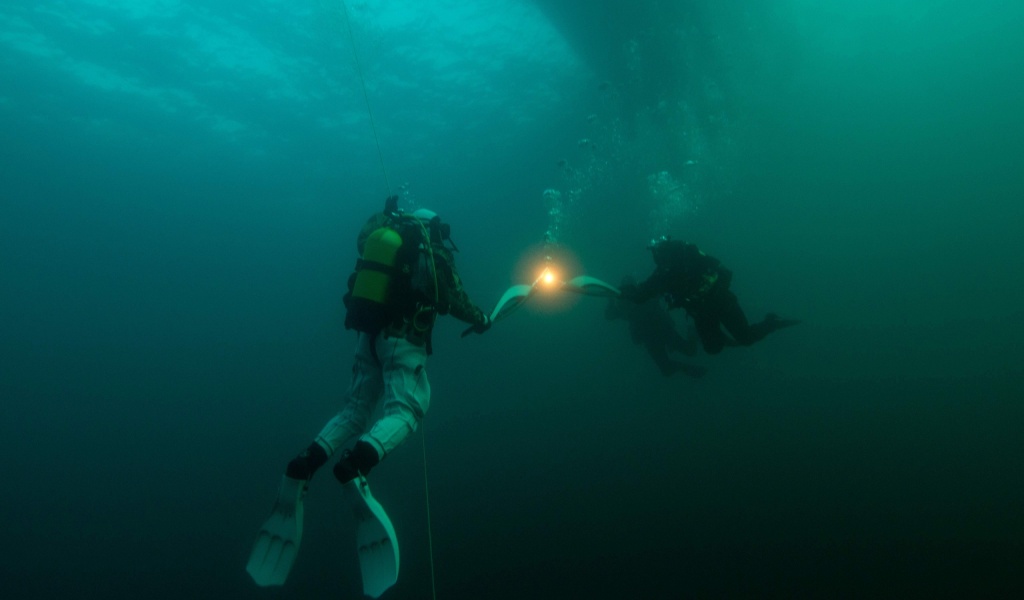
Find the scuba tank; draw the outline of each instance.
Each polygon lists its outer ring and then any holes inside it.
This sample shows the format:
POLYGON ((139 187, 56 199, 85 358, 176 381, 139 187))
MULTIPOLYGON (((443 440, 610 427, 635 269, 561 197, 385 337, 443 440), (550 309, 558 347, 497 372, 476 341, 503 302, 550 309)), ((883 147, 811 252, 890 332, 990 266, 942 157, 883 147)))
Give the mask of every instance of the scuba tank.
POLYGON ((362 228, 357 245, 361 255, 356 264, 356 269, 349 281, 349 292, 344 300, 348 310, 344 325, 348 328, 375 334, 384 328, 405 320, 415 332, 428 334, 437 313, 439 293, 432 239, 440 236, 440 220, 434 215, 426 224, 421 214, 405 215, 397 209, 397 197, 392 197, 386 202, 384 211, 373 216, 362 228))
POLYGON ((349 281, 349 292, 344 299, 347 310, 345 322, 346 328, 375 334, 393 320, 397 313, 396 296, 402 294, 401 283, 409 274, 402 267, 401 252, 405 243, 395 226, 397 216, 397 197, 388 197, 384 212, 374 215, 364 226, 359 235, 358 246, 361 255, 356 264, 356 269, 349 281))
POLYGON ((397 267, 397 257, 403 241, 398 232, 390 227, 382 227, 375 230, 367 237, 362 257, 358 266, 352 292, 352 299, 361 299, 380 304, 386 304, 389 298, 392 280, 400 272, 397 267))

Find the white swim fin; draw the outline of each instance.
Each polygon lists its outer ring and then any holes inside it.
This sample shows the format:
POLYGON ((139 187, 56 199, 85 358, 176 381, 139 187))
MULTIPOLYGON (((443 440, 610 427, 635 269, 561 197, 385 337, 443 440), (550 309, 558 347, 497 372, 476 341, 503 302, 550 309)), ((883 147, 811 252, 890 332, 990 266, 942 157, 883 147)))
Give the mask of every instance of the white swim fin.
POLYGON ((279 489, 277 501, 271 515, 263 525, 259 533, 248 562, 246 569, 256 583, 261 586, 282 585, 287 578, 298 552, 302 535, 303 519, 303 502, 308 486, 308 481, 294 479, 284 476, 279 489))
POLYGON ((399 551, 396 536, 391 522, 381 505, 375 500, 371 493, 365 477, 361 475, 343 485, 346 497, 350 504, 357 522, 357 547, 363 584, 363 594, 376 599, 397 582, 399 567, 399 551))
POLYGON ((603 281, 593 277, 587 276, 577 276, 562 285, 561 290, 590 296, 605 297, 615 297, 620 295, 620 290, 613 286, 603 281))
POLYGON ((504 318, 510 314, 532 296, 535 290, 535 286, 520 284, 509 288, 501 297, 490 315, 491 322, 495 322, 504 318))

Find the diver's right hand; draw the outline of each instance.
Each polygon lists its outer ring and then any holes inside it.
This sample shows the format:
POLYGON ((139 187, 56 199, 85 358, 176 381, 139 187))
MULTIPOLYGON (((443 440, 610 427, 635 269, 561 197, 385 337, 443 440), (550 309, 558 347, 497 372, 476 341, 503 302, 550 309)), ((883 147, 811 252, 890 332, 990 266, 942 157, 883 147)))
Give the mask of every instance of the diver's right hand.
POLYGON ((488 315, 483 315, 483 322, 472 326, 466 329, 461 335, 463 338, 472 333, 484 334, 492 325, 492 321, 488 315))

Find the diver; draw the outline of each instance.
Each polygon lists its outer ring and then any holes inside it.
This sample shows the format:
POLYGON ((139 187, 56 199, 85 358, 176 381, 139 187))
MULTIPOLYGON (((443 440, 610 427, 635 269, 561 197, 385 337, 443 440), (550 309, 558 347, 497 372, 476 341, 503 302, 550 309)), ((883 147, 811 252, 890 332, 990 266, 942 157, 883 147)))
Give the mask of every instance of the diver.
POLYGON ((385 203, 385 210, 372 216, 361 229, 357 241, 359 256, 345 296, 346 328, 356 330, 357 336, 352 378, 339 412, 324 426, 311 444, 288 464, 278 494, 277 503, 254 548, 247 569, 259 585, 282 585, 291 567, 301 538, 303 499, 311 478, 336 452, 343 451, 332 472, 342 485, 363 477, 416 431, 430 404, 430 387, 426 370, 427 357, 432 351, 431 337, 436 316, 448 314, 471 325, 470 332, 483 333, 492 325, 489 317, 469 299, 455 266, 449 226, 430 210, 420 209, 408 214, 397 209, 397 196, 390 196, 385 203), (381 418, 371 423, 371 417, 382 400, 381 418))
MULTIPOLYGON (((668 311, 664 309, 658 299, 651 298, 643 302, 631 302, 615 297, 610 297, 604 316, 609 320, 623 319, 628 322, 631 338, 635 344, 642 344, 663 375, 668 377, 680 372, 696 379, 706 374, 706 369, 699 366, 682 363, 670 357, 670 351, 692 357, 697 354, 697 339, 691 328, 688 337, 683 337, 676 329, 674 320, 668 311)), ((630 276, 625 276, 620 283, 620 288, 636 287, 636 279, 630 276)))
POLYGON ((384 213, 375 214, 363 227, 356 242, 360 257, 346 297, 346 328, 357 330, 357 347, 352 381, 342 410, 329 421, 310 446, 288 465, 287 476, 308 481, 322 464, 352 438, 359 437, 334 468, 334 474, 342 484, 369 471, 415 431, 429 406, 430 388, 426 371, 426 358, 432 352, 431 335, 436 316, 448 314, 472 325, 473 332, 484 333, 490 326, 489 317, 467 297, 454 263, 454 243, 449 249, 450 229, 433 211, 420 208, 407 217, 395 211, 396 197, 391 197, 384 213), (384 398, 383 417, 367 429, 367 420, 380 400, 384 398))
POLYGON ((748 346, 762 339, 771 332, 797 324, 801 321, 781 319, 771 312, 759 323, 750 325, 731 288, 732 272, 723 266, 719 260, 704 253, 695 245, 663 236, 649 244, 656 267, 654 272, 644 281, 637 284, 622 286, 621 298, 640 303, 660 295, 665 297, 670 309, 683 308, 693 318, 698 335, 707 354, 717 354, 727 345, 748 346), (729 335, 722 331, 723 326, 729 335))

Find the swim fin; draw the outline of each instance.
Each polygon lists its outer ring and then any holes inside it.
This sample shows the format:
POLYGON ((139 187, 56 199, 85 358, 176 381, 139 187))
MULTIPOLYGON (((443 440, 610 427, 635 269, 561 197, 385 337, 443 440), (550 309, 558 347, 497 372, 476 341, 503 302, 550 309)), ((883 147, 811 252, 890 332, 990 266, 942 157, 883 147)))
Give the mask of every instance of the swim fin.
POLYGON ((382 507, 371 494, 367 481, 363 475, 359 476, 343 485, 344 493, 350 504, 357 522, 357 547, 364 594, 376 599, 397 582, 399 567, 399 551, 395 531, 389 518, 382 507))
POLYGON ((603 281, 593 277, 584 275, 575 277, 562 285, 561 290, 592 296, 601 297, 619 297, 621 293, 619 289, 603 281))
POLYGON ((768 331, 776 331, 780 329, 791 327, 800 324, 801 320, 787 319, 781 319, 774 313, 770 313, 765 316, 764 323, 769 327, 768 331))
POLYGON ((246 570, 257 584, 261 586, 282 585, 287 578, 298 552, 302 534, 303 518, 303 502, 309 481, 290 478, 283 476, 275 506, 270 516, 263 525, 258 535, 247 565, 246 570))
MULTIPOLYGON (((521 284, 510 287, 501 297, 489 316, 490 320, 492 324, 506 317, 530 298, 535 291, 537 283, 536 282, 532 285, 521 284)), ((461 337, 465 337, 477 330, 475 326, 471 326, 462 332, 461 337)))
POLYGON ((506 317, 531 297, 535 290, 535 285, 518 284, 509 288, 501 297, 490 315, 491 322, 495 322, 506 317))
POLYGON ((707 373, 707 369, 704 367, 696 365, 680 364, 678 370, 679 371, 688 376, 694 378, 701 378, 707 373))

